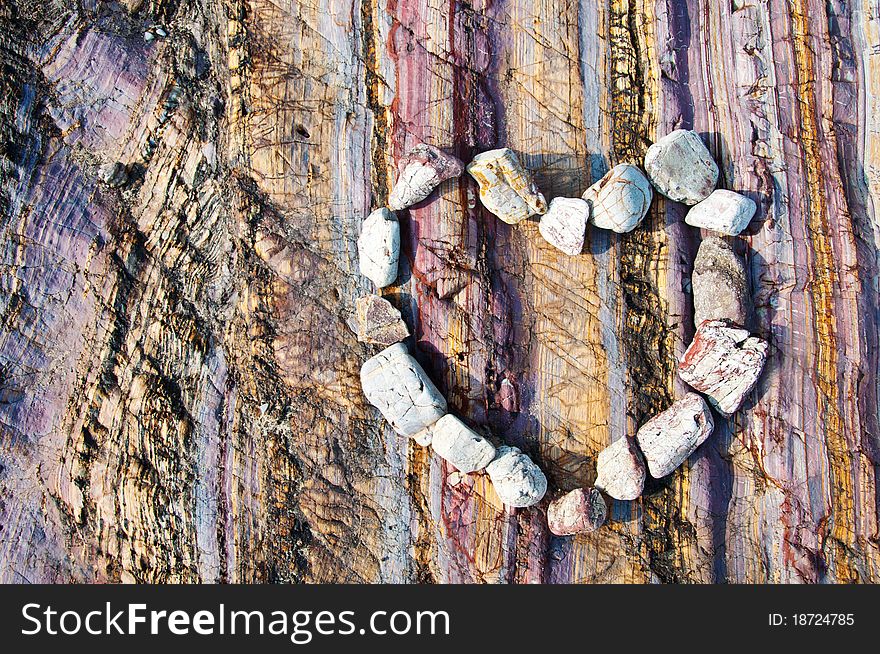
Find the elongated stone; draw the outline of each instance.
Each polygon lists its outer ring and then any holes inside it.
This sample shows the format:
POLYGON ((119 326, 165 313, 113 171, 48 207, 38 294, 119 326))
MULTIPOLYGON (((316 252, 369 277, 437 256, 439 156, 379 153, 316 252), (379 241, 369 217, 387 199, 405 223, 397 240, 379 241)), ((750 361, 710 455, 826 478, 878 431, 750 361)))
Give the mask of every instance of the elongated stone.
POLYGON ((607 516, 607 507, 604 499, 597 488, 578 488, 555 500, 549 505, 547 513, 548 525, 551 532, 558 536, 565 536, 594 531, 603 525, 607 516))
POLYGON ((419 144, 409 151, 398 163, 398 178, 389 198, 388 205, 391 210, 402 210, 424 200, 439 184, 448 179, 460 176, 463 169, 462 163, 455 157, 447 154, 432 146, 425 144, 419 144))
POLYGON ((420 365, 408 352, 405 345, 398 343, 385 349, 365 362, 360 372, 362 388, 367 400, 380 411, 397 433, 407 436, 414 436, 441 418, 446 412, 447 406, 446 401, 420 365))
POLYGON ((720 189, 714 191, 709 197, 697 204, 689 210, 685 218, 686 223, 695 227, 712 230, 730 236, 738 235, 746 228, 756 212, 756 203, 748 197, 728 190, 720 189))
POLYGON ((672 200, 693 205, 708 197, 712 192, 717 182, 719 171, 717 165, 701 139, 695 132, 688 130, 675 130, 657 141, 646 152, 644 163, 647 176, 658 191, 672 200))
POLYGON ((734 326, 729 320, 705 321, 698 329, 692 342, 682 357, 678 367, 679 377, 690 386, 705 395, 712 407, 725 416, 730 416, 739 408, 745 398, 754 387, 763 369, 767 357, 768 345, 764 340, 750 335, 748 331, 734 326))
POLYGON ((497 449, 495 458, 486 468, 497 494, 505 505, 518 508, 528 507, 538 503, 546 493, 547 487, 547 480, 544 474, 536 464, 516 447, 502 446, 497 449))
POLYGON ((469 428, 460 419, 448 413, 435 423, 432 427, 432 446, 435 452, 463 473, 469 473, 484 469, 494 459, 496 451, 495 447, 481 436, 469 428))
POLYGON ((480 198, 484 207, 503 221, 513 225, 533 215, 545 214, 547 207, 546 200, 537 188, 530 174, 522 165, 515 152, 508 148, 503 148, 484 152, 476 156, 467 167, 467 171, 480 185, 480 198))
POLYGON ((611 444, 599 453, 597 460, 597 477, 595 486, 617 500, 632 500, 638 498, 642 493, 646 476, 644 460, 634 440, 628 437, 624 436, 611 444))
POLYGON ((556 198, 551 201, 548 211, 540 218, 539 231, 544 238, 549 243, 566 254, 573 256, 580 254, 583 248, 586 226, 589 213, 589 208, 587 202, 581 199, 573 198, 556 198))
POLYGON ((653 417, 640 428, 637 434, 637 442, 647 462, 650 473, 653 477, 659 479, 671 473, 687 459, 711 434, 714 428, 714 421, 709 407, 704 399, 696 393, 688 393, 663 412, 653 417))
POLYGON ((730 244, 718 237, 708 237, 701 242, 694 263, 692 286, 694 306, 694 324, 699 327, 705 320, 727 319, 740 326, 748 326, 750 318, 752 305, 745 263, 730 244))
POLYGON ((631 231, 637 227, 648 212, 653 196, 650 183, 638 167, 630 164, 620 164, 611 169, 605 176, 586 190, 582 197, 590 205, 590 221, 597 227, 623 233, 631 231))
POLYGON ((364 222, 361 234, 358 240, 359 268, 361 273, 372 281, 378 289, 391 285, 397 279, 400 243, 400 228, 397 220, 393 213, 386 208, 380 208, 370 214, 364 222))
POLYGON ((356 308, 358 323, 358 340, 362 342, 389 345, 401 341, 409 336, 409 330, 400 313, 392 304, 382 297, 375 295, 369 295, 356 300, 356 308))

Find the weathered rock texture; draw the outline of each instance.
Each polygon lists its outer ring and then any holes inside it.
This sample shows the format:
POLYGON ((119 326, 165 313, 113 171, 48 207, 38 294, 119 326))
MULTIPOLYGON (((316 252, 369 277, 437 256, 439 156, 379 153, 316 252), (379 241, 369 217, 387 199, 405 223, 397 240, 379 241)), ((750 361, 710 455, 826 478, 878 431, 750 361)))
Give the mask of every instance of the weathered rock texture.
POLYGON ((462 163, 454 157, 446 154, 434 147, 426 144, 419 144, 404 156, 398 164, 399 174, 388 202, 388 207, 392 210, 400 210, 422 201, 443 181, 461 175, 463 170, 462 163))
POLYGON ((664 195, 672 200, 690 205, 696 204, 710 196, 717 182, 719 174, 718 166, 698 134, 691 130, 678 129, 659 139, 648 149, 644 160, 645 170, 653 185, 664 195))
POLYGON ((480 435, 476 433, 454 416, 447 414, 434 424, 431 429, 432 437, 431 444, 435 452, 463 473, 469 473, 484 469, 494 459, 496 452, 495 447, 480 435))
POLYGON ((588 203, 583 200, 576 198, 555 198, 551 203, 546 213, 540 218, 539 231, 546 241, 569 256, 574 256, 580 254, 583 248, 585 233, 589 211, 588 203))
POLYGON ((528 507, 538 503, 546 493, 547 487, 547 480, 545 475, 533 461, 516 447, 503 446, 498 448, 494 460, 488 465, 486 469, 498 496, 506 506, 517 508, 528 507))
POLYGON ((597 227, 623 233, 631 231, 637 227, 648 212, 653 195, 650 183, 639 168, 631 164, 618 164, 600 180, 586 190, 582 197, 590 206, 590 221, 597 227))
POLYGON ((484 207, 503 221, 510 224, 516 224, 533 215, 542 214, 547 210, 546 201, 528 171, 523 166, 515 152, 507 147, 484 152, 476 155, 467 167, 467 172, 478 182, 480 199, 484 207))
POLYGON ((649 471, 654 478, 659 479, 673 472, 711 435, 714 428, 714 420, 709 407, 701 396, 694 393, 688 393, 666 410, 653 417, 639 429, 636 439, 647 463, 649 471))
POLYGON ((693 341, 684 354, 679 364, 678 372, 681 379, 694 389, 704 394, 713 408, 725 416, 730 416, 738 409, 747 395, 755 386, 764 367, 768 351, 768 344, 761 339, 750 335, 748 331, 734 326, 728 320, 706 321, 698 328, 693 341))
POLYGON ((719 188, 706 198, 691 208, 686 215, 685 222, 692 226, 717 232, 725 235, 736 236, 746 228, 757 210, 754 200, 737 193, 719 188))
MULTIPOLYGON (((638 1, 353 2, 349 0, 156 0, 132 17, 115 2, 6 0, 0 4, 0 254, 0 579, 6 581, 787 582, 880 581, 878 539, 878 202, 880 194, 880 32, 875 3, 808 0, 754 2, 638 1), (603 529, 561 542, 550 538, 539 509, 505 512, 485 475, 450 475, 432 452, 394 434, 361 394, 358 367, 374 352, 347 327, 356 299, 375 290, 358 272, 356 241, 364 216, 386 204, 399 159, 420 141, 434 144, 467 163, 478 152, 506 146, 517 151, 547 197, 576 197, 619 162, 641 162, 649 143, 681 126, 701 134, 721 169, 722 185, 759 201, 747 237, 757 333, 773 344, 757 393, 681 468, 632 502, 615 502, 603 529), (129 183, 111 190, 100 179, 101 166, 118 161, 130 166, 129 183), (161 129, 158 120, 175 83, 184 91, 161 129), (142 32, 158 22, 170 35, 145 44, 142 32)), ((672 403, 683 390, 675 363, 693 337, 689 277, 698 234, 683 222, 685 208, 657 195, 641 227, 623 236, 589 228, 584 256, 567 257, 543 241, 533 220, 509 228, 483 208, 471 176, 462 175, 401 219, 401 275, 387 292, 414 332, 413 351, 458 416, 532 452, 556 489, 592 485, 597 454, 672 403)))
POLYGON ((604 524, 607 516, 607 507, 604 499, 599 491, 594 488, 579 488, 568 493, 550 503, 547 512, 548 525, 551 532, 558 536, 565 536, 593 532, 604 524))
POLYGON ((707 320, 729 320, 739 326, 747 327, 751 324, 752 302, 747 270, 744 261, 735 251, 732 245, 718 237, 708 237, 701 241, 694 262, 692 278, 692 286, 694 310, 694 323, 697 327, 707 320))
POLYGON ((639 497, 642 493, 646 477, 646 473, 644 459, 634 439, 625 436, 620 438, 600 452, 597 458, 597 474, 595 486, 615 499, 624 500, 633 500, 639 497))
POLYGON ((389 301, 379 296, 372 294, 357 299, 356 304, 357 332, 359 341, 387 346, 407 338, 410 334, 408 327, 401 317, 400 311, 395 308, 389 301))

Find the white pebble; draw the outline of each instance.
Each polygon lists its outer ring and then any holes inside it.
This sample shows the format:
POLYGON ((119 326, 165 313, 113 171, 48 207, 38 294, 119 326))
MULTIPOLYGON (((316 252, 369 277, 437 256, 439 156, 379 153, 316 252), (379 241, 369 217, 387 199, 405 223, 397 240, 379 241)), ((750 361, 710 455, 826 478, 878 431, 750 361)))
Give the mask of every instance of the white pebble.
POLYGON ((746 228, 756 212, 756 205, 754 201, 743 195, 727 190, 720 189, 715 191, 707 198, 690 209, 685 218, 686 223, 695 227, 712 230, 722 234, 732 236, 737 235, 746 228))
POLYGON ((400 243, 400 226, 394 214, 386 208, 381 208, 371 213, 364 222, 358 242, 359 267, 361 273, 372 281, 378 289, 391 285, 397 279, 400 243))
POLYGON ((548 211, 540 218, 539 231, 546 241, 564 253, 573 256, 580 254, 583 248, 586 226, 589 210, 587 202, 581 199, 573 198, 556 198, 551 201, 548 211))

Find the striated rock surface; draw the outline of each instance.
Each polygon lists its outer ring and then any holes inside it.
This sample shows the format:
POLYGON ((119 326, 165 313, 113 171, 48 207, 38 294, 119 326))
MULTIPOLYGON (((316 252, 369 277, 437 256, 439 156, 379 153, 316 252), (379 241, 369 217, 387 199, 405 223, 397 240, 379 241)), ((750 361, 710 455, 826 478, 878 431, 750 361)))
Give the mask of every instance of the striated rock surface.
POLYGON ((714 422, 710 409, 703 398, 695 393, 688 393, 685 397, 673 403, 671 407, 652 418, 639 429, 636 438, 653 478, 659 479, 671 473, 683 463, 713 432, 714 422))
POLYGON ((593 532, 604 524, 607 514, 607 507, 604 499, 597 488, 578 488, 551 502, 547 511, 547 518, 550 531, 557 536, 565 536, 593 532))
POLYGON ((463 473, 470 473, 481 470, 487 466, 495 457, 496 451, 495 447, 485 439, 469 428, 460 420, 451 414, 447 414, 434 424, 431 429, 432 437, 431 444, 435 452, 463 473))
POLYGON ((506 506, 517 508, 525 508, 538 503, 544 496, 547 490, 547 480, 544 474, 536 464, 516 447, 502 446, 497 449, 496 456, 486 469, 498 496, 506 506))
POLYGON ((539 225, 539 231, 546 241, 564 253, 573 256, 580 254, 583 248, 584 239, 589 209, 588 204, 584 200, 573 198, 554 198, 551 202, 548 210, 541 218, 539 225))
POLYGON ((393 284, 397 277, 400 245, 400 227, 397 219, 392 212, 385 208, 380 208, 370 214, 363 223, 362 230, 358 240, 358 258, 360 272, 374 283, 377 288, 382 288, 393 284))
POLYGON ((692 278, 692 285, 694 309, 694 323, 697 327, 707 320, 716 320, 725 319, 744 327, 750 324, 752 309, 752 303, 746 267, 744 261, 727 242, 718 237, 709 237, 701 241, 694 263, 692 278))
POLYGON ((650 183, 638 167, 630 164, 619 164, 613 168, 600 180, 585 191, 582 197, 590 205, 590 221, 597 227, 623 233, 631 231, 639 225, 649 210, 653 194, 650 183))
POLYGON ((356 304, 358 340, 362 342, 378 344, 387 346, 407 338, 410 334, 409 330, 400 313, 388 300, 376 295, 368 295, 357 300, 356 304))
POLYGON ((650 181, 659 192, 672 200, 690 205, 694 205, 708 197, 713 191, 717 183, 719 172, 718 167, 699 135, 691 130, 678 129, 657 140, 646 152, 644 160, 645 170, 650 181))
POLYGON ((633 500, 639 497, 643 490, 646 475, 644 459, 634 439, 627 437, 621 437, 599 453, 597 459, 597 475, 595 487, 603 491, 612 497, 619 500, 633 500))
POLYGON ((405 345, 397 343, 368 359, 361 368, 360 378, 363 392, 369 402, 381 411, 383 416, 400 435, 414 436, 427 427, 432 425, 446 413, 446 401, 421 366, 409 353, 405 345))
POLYGON ((480 189, 480 199, 484 207, 503 221, 510 224, 516 224, 533 215, 542 214, 547 211, 546 200, 534 182, 528 171, 524 168, 515 152, 508 148, 489 150, 478 155, 467 165, 467 172, 478 182, 480 189))
POLYGON ((678 373, 683 381, 706 396, 711 406, 724 416, 730 416, 737 410, 758 381, 767 357, 768 344, 760 338, 751 336, 747 330, 736 327, 727 320, 705 321, 698 329, 691 344, 679 362, 678 373))
POLYGON ((419 144, 407 153, 398 164, 399 175, 388 201, 388 207, 393 211, 405 209, 425 199, 439 184, 448 179, 460 176, 463 170, 462 163, 456 158, 426 144, 419 144))
POLYGON ((717 232, 725 235, 736 236, 746 228, 754 215, 756 210, 756 203, 748 197, 723 189, 717 189, 707 198, 691 208, 685 218, 685 222, 692 226, 717 232))

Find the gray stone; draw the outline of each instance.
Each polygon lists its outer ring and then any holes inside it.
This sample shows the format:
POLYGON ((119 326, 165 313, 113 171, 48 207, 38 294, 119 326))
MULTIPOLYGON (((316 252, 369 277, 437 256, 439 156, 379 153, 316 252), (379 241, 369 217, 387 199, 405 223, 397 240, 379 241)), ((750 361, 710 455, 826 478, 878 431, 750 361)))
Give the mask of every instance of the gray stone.
POLYGON ((694 263, 692 286, 694 306, 694 324, 698 327, 706 320, 727 319, 740 326, 749 326, 752 306, 745 263, 730 244, 718 237, 708 237, 701 242, 694 263))
POLYGON ((747 330, 735 327, 729 320, 704 321, 697 331, 693 341, 683 355, 678 367, 679 377, 690 386, 705 395, 713 408, 723 415, 728 417, 734 413, 757 383, 767 358, 768 344, 760 338, 751 336, 747 330))
POLYGON ((718 179, 719 170, 709 151, 696 133, 689 130, 675 130, 657 141, 647 151, 644 162, 647 176, 656 189, 663 195, 675 201, 693 205, 708 197, 714 189, 718 179))
POLYGON ((357 337, 360 342, 388 345, 401 341, 409 336, 409 331, 398 310, 385 299, 377 295, 369 295, 359 298, 356 302, 358 325, 357 337))
POLYGON ((107 165, 102 168, 101 173, 102 180, 108 185, 115 188, 121 187, 127 183, 128 179, 128 170, 126 165, 118 161, 107 165))
POLYGON ((582 197, 590 206, 590 221, 597 227, 623 233, 631 231, 637 227, 648 212, 653 196, 650 183, 638 167, 630 164, 620 164, 611 169, 604 177, 586 190, 582 197))
POLYGON ((625 436, 614 442, 599 453, 597 461, 597 477, 595 486, 614 498, 620 500, 633 500, 639 497, 642 493, 646 477, 646 473, 644 460, 634 440, 625 436))
POLYGON ((547 207, 546 200, 537 187, 528 171, 523 167, 516 154, 508 148, 503 148, 484 152, 476 156, 467 167, 467 171, 480 185, 480 198, 484 207, 503 221, 513 225, 533 215, 545 214, 547 207))
POLYGON ((604 499, 599 491, 595 488, 578 488, 555 500, 549 505, 547 513, 548 526, 551 532, 558 536, 565 536, 593 532, 604 524, 607 516, 607 507, 604 499))
POLYGON ((380 208, 370 214, 363 223, 362 231, 358 241, 359 266, 360 272, 374 283, 378 289, 391 285, 397 279, 400 242, 400 228, 397 220, 393 213, 386 208, 380 208))
POLYGON ((528 507, 538 503, 546 493, 547 487, 547 480, 544 474, 536 464, 516 447, 502 446, 497 449, 495 458, 486 468, 496 492, 503 503, 508 506, 518 508, 528 507))
POLYGON ((461 472, 468 473, 482 470, 494 459, 496 451, 494 446, 481 436, 469 428, 455 416, 446 414, 432 426, 432 446, 435 452, 461 472))
POLYGON ((539 231, 546 241, 564 253, 573 256, 580 254, 583 248, 586 225, 589 214, 589 208, 587 202, 581 199, 573 198, 556 198, 551 201, 548 211, 540 218, 539 231))
POLYGON ((740 233, 746 228, 756 212, 756 203, 748 197, 726 190, 720 189, 715 191, 707 198, 697 204, 689 210, 684 221, 691 226, 715 231, 725 235, 734 236, 740 233))
POLYGON ((685 461, 711 434, 714 428, 714 421, 709 407, 701 396, 695 393, 689 393, 666 410, 652 418, 639 429, 636 438, 639 446, 647 462, 650 473, 653 477, 659 479, 671 473, 685 461))
POLYGON ((398 434, 413 437, 446 414, 447 402, 420 365, 408 352, 405 345, 398 343, 385 349, 365 362, 360 373, 362 388, 367 400, 380 411, 398 434))
POLYGON ((424 200, 439 184, 448 179, 460 176, 463 169, 462 163, 455 157, 447 154, 432 146, 425 144, 421 144, 416 146, 401 159, 398 165, 399 175, 388 201, 388 205, 391 210, 402 210, 424 200))

